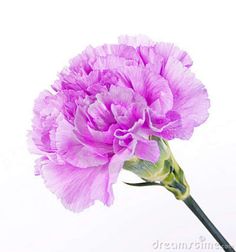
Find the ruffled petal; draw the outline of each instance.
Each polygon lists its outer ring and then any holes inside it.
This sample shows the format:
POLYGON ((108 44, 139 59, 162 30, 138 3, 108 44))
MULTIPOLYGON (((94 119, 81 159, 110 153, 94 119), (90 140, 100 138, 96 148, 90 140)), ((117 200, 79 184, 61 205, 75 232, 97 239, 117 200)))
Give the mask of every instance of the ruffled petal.
MULTIPOLYGON (((134 150, 136 145, 136 141, 134 141, 130 143, 130 145, 126 148, 124 148, 122 149, 111 158, 108 168, 109 172, 109 184, 108 188, 109 188, 110 195, 112 195, 112 183, 113 185, 116 181, 121 169, 123 168, 124 162, 128 160, 133 157, 134 153, 134 150)), ((113 202, 108 202, 111 203, 113 202)))
POLYGON ((172 57, 178 60, 186 67, 190 67, 193 63, 191 58, 190 57, 186 52, 182 50, 170 43, 157 43, 153 41, 146 36, 142 35, 136 36, 130 36, 124 35, 126 36, 119 36, 118 40, 120 44, 124 44, 132 46, 139 49, 138 50, 143 60, 146 65, 148 62, 153 64, 158 65, 159 59, 161 60, 163 56, 165 63, 169 59, 167 58, 172 57))
POLYGON ((141 63, 141 59, 139 55, 136 50, 132 46, 126 45, 112 45, 105 45, 94 48, 91 46, 87 47, 83 53, 71 60, 70 70, 81 73, 81 68, 88 74, 95 69, 115 69, 120 66, 131 64, 135 65, 141 63))
POLYGON ((56 122, 57 118, 60 114, 61 104, 61 99, 57 96, 53 96, 49 91, 45 91, 41 93, 37 99, 36 99, 34 108, 33 129, 30 135, 34 144, 40 151, 49 153, 55 151, 55 141, 54 137, 56 126, 56 122))
POLYGON ((78 140, 74 132, 74 127, 63 118, 61 118, 58 122, 58 127, 56 131, 56 140, 57 152, 66 162, 71 164, 72 165, 77 167, 84 168, 103 165, 107 163, 108 162, 108 158, 106 154, 101 155, 103 154, 96 153, 96 151, 91 148, 88 147, 81 144, 78 140))
POLYGON ((135 92, 145 98, 148 105, 158 114, 164 114, 173 107, 173 96, 171 91, 168 85, 168 83, 165 79, 148 68, 130 67, 125 70, 125 75, 128 81, 130 81, 135 92))
POLYGON ((87 146, 89 146, 94 149, 96 149, 97 152, 102 154, 112 152, 113 134, 115 130, 118 127, 115 125, 111 125, 107 131, 100 131, 93 129, 88 125, 89 121, 84 112, 84 111, 79 108, 78 108, 76 113, 75 122, 75 126, 74 133, 75 133, 78 140, 82 143, 87 146))
POLYGON ((208 109, 210 105, 207 92, 206 90, 199 80, 196 79, 194 75, 189 69, 185 67, 177 60, 173 58, 169 58, 164 70, 163 71, 164 76, 168 81, 173 94, 174 101, 172 110, 177 112, 181 118, 181 122, 177 128, 172 129, 172 133, 173 137, 179 137, 177 138, 187 139, 191 137, 194 127, 198 126, 204 122, 208 117, 208 109))
POLYGON ((152 162, 152 163, 156 163, 158 160, 160 155, 160 151, 157 142, 153 140, 139 140, 137 143, 135 150, 135 156, 136 156, 141 159, 152 162))
POLYGON ((151 39, 144 35, 133 36, 123 35, 124 36, 119 36, 118 38, 118 42, 121 44, 129 45, 135 47, 135 48, 141 45, 146 46, 152 46, 156 43, 151 40, 151 39))
POLYGON ((112 190, 108 188, 109 180, 109 175, 108 170, 106 165, 99 167, 94 167, 83 169, 78 168, 68 164, 59 165, 48 160, 48 161, 43 164, 41 168, 41 174, 44 179, 46 186, 60 199, 65 207, 75 212, 79 212, 88 207, 94 204, 95 200, 99 200, 107 205, 111 204, 113 200, 112 190))
POLYGON ((184 65, 182 66, 188 67, 192 66, 193 63, 191 58, 190 57, 186 52, 182 50, 170 43, 158 43, 155 47, 155 49, 156 53, 160 55, 164 58, 165 62, 167 62, 169 58, 173 58, 179 61, 184 65))

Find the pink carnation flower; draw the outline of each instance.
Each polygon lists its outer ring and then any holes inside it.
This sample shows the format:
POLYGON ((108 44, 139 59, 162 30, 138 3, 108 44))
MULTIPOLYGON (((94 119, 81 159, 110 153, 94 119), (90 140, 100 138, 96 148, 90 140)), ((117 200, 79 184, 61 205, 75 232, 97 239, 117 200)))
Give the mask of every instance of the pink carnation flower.
POLYGON ((36 174, 42 176, 47 187, 60 198, 65 207, 78 212, 88 207, 98 200, 109 206, 113 201, 112 183, 114 184, 125 161, 135 157, 155 163, 158 161, 160 151, 156 141, 150 140, 150 136, 155 136, 169 140, 176 138, 189 139, 195 127, 203 123, 208 117, 209 102, 207 92, 205 88, 189 69, 192 64, 190 57, 183 51, 171 44, 165 43, 155 43, 146 39, 125 36, 121 38, 119 44, 101 46, 96 48, 88 47, 85 51, 70 62, 70 66, 61 72, 58 79, 52 86, 55 92, 43 91, 35 102, 33 125, 31 136, 36 152, 41 155, 36 164, 36 174))

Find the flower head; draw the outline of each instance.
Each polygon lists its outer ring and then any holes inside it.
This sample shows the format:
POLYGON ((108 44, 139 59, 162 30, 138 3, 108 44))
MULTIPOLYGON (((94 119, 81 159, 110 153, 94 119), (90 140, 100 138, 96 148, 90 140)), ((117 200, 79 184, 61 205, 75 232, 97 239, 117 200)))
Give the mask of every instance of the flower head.
POLYGON ((36 164, 36 174, 41 175, 47 187, 58 196, 66 207, 74 211, 80 211, 93 204, 96 199, 109 206, 113 201, 112 186, 116 181, 124 162, 134 157, 154 163, 158 161, 160 153, 158 142, 153 140, 152 136, 170 140, 175 138, 186 139, 190 138, 195 127, 203 123, 208 117, 209 100, 206 89, 190 70, 192 62, 188 54, 171 44, 165 43, 155 43, 149 40, 126 36, 121 38, 118 44, 101 46, 96 48, 89 47, 81 54, 73 59, 68 67, 59 74, 59 78, 53 85, 54 93, 46 91, 42 92, 36 101, 34 109, 33 129, 31 135, 36 152, 41 155, 36 164))

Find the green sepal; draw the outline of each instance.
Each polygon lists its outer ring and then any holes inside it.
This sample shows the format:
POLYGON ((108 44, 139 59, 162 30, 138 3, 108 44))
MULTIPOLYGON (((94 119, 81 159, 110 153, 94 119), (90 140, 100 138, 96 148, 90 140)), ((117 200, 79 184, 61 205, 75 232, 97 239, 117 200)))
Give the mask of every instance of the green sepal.
MULTIPOLYGON (((152 137, 152 139, 157 141, 160 151, 160 156, 158 162, 154 164, 152 162, 140 159, 135 157, 130 160, 126 161, 123 168, 130 171, 134 173, 144 180, 150 184, 147 185, 155 185, 157 181, 167 189, 173 193, 177 199, 183 200, 187 198, 190 194, 190 189, 188 184, 185 178, 184 173, 176 161, 171 151, 168 143, 166 140, 156 137, 152 137)), ((146 183, 140 183, 142 184, 137 186, 144 186, 146 183)))
POLYGON ((145 182, 135 183, 123 182, 126 184, 132 186, 136 186, 140 187, 145 186, 151 186, 155 185, 158 186, 162 186, 162 184, 161 183, 151 182, 145 182))

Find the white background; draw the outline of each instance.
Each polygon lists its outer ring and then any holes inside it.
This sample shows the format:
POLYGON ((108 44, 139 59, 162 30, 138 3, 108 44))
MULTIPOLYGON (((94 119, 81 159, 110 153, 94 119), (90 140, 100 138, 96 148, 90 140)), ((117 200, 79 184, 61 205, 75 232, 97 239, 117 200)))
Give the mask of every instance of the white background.
MULTIPOLYGON (((124 185, 122 181, 136 181, 135 177, 123 172, 114 188, 115 194, 115 204, 108 208, 99 203, 79 214, 75 214, 65 209, 56 198, 45 188, 41 178, 33 176, 34 156, 28 153, 26 141, 26 133, 31 124, 33 101, 41 90, 49 88, 56 78, 57 73, 67 64, 68 60, 77 54, 89 44, 96 45, 107 43, 115 43, 118 36, 122 34, 144 34, 157 41, 173 42, 190 53, 194 61, 193 70, 208 89, 211 102, 210 116, 207 122, 195 131, 190 141, 172 141, 171 145, 177 159, 184 169, 192 190, 192 194, 229 241, 236 246, 236 111, 236 38, 235 34, 236 16, 236 8, 235 1, 221 1, 159 0, 131 1, 127 0, 111 1, 100 0, 94 1, 79 1, 63 0, 51 1, 1 0, 0 7, 0 162, 0 252, 93 252, 97 251, 110 252, 126 252, 130 251, 141 252, 156 251, 153 246, 154 242, 181 243, 202 242, 215 244, 214 240, 182 202, 176 200, 169 192, 157 187, 135 188, 124 185)), ((190 251, 210 251, 206 249, 193 249, 190 251)), ((161 251, 176 251, 168 248, 161 251)))

